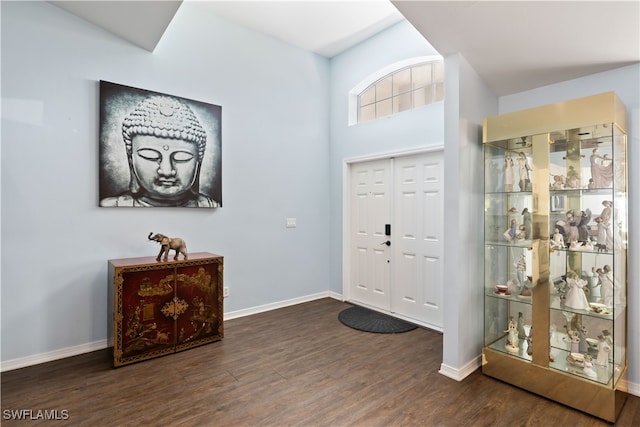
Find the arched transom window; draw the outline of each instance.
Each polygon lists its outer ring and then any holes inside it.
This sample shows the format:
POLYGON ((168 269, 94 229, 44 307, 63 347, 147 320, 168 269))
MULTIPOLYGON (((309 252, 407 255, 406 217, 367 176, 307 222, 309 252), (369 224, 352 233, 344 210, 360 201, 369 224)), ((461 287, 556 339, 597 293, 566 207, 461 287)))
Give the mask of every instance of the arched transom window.
POLYGON ((444 100, 444 68, 442 59, 438 59, 405 66, 385 75, 369 85, 357 95, 357 123, 364 122, 387 116, 444 100))

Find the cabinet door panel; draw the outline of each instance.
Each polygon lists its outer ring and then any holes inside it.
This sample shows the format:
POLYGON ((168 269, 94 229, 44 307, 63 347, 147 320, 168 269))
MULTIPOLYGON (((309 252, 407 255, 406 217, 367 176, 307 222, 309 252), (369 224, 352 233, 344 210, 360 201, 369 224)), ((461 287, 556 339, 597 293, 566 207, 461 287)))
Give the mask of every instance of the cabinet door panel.
POLYGON ((181 266, 177 268, 176 279, 176 302, 186 309, 176 315, 176 349, 179 350, 222 339, 222 294, 219 290, 221 283, 221 264, 216 262, 196 263, 192 265, 181 266))
POLYGON ((161 268, 139 267, 130 269, 124 269, 121 274, 122 281, 119 287, 121 294, 116 325, 121 331, 116 336, 116 357, 122 363, 128 363, 174 352, 175 348, 175 332, 174 319, 163 313, 163 307, 173 299, 175 291, 175 285, 171 269, 161 268))

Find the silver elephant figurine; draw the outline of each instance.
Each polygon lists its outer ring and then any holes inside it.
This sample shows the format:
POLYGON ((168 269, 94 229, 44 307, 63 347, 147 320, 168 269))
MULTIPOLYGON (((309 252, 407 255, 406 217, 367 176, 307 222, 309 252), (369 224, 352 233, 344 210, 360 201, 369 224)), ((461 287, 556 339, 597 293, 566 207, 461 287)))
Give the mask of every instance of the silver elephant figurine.
POLYGON ((160 261, 164 252, 164 261, 168 260, 169 250, 175 250, 175 255, 173 259, 177 261, 179 253, 183 255, 184 259, 188 259, 187 254, 186 244, 183 239, 179 238, 171 238, 166 236, 162 234, 157 234, 149 233, 148 239, 160 243, 161 249, 156 259, 158 261, 160 261))

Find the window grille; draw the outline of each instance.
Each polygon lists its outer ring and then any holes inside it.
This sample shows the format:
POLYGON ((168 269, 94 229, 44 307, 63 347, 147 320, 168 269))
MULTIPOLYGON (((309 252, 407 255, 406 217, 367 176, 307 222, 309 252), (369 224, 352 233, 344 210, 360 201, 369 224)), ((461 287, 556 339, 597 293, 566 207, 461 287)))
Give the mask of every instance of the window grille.
POLYGON ((444 100, 444 66, 442 60, 437 60, 415 64, 392 72, 377 80, 357 95, 357 123, 368 121, 387 116, 444 100))

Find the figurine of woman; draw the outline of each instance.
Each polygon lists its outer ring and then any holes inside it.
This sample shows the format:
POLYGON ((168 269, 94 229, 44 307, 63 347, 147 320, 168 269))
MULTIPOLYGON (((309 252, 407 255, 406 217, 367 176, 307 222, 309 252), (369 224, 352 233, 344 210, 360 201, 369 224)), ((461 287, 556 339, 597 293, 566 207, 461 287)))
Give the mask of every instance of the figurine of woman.
POLYGON ((580 177, 578 173, 573 166, 569 166, 569 170, 567 172, 566 184, 565 184, 567 188, 573 188, 575 189, 580 188, 580 177))
POLYGON ((533 326, 531 326, 529 332, 530 333, 526 336, 527 348, 527 354, 530 356, 532 356, 533 352, 532 337, 533 339, 532 332, 533 326))
POLYGON ((599 340, 597 350, 598 351, 596 360, 595 364, 599 366, 608 367, 608 355, 611 350, 611 347, 604 335, 599 335, 597 340, 599 340))
POLYGON ((528 208, 524 208, 522 211, 524 231, 525 235, 525 240, 530 240, 532 237, 532 215, 529 211, 528 208))
POLYGON ((512 240, 516 239, 516 237, 518 233, 518 227, 517 220, 515 219, 511 219, 510 226, 503 234, 507 240, 511 242, 512 240))
POLYGON ((603 249, 606 250, 606 244, 607 232, 606 228, 602 223, 602 218, 598 217, 597 216, 594 220, 596 224, 597 230, 597 237, 596 239, 598 247, 603 249))
POLYGON ((578 330, 578 334, 580 339, 579 346, 579 353, 586 354, 588 351, 588 343, 586 339, 587 337, 587 330, 586 326, 582 325, 578 330))
POLYGON ((583 288, 587 285, 587 281, 579 277, 577 273, 571 271, 568 272, 566 281, 568 290, 567 291, 565 301, 565 306, 575 309, 587 310, 590 308, 589 303, 583 288))
POLYGON ((560 190, 564 189, 565 185, 566 179, 563 175, 552 175, 553 181, 552 185, 551 183, 551 188, 554 190, 560 190))
POLYGON ((509 319, 508 328, 505 332, 508 333, 506 342, 506 346, 505 346, 508 351, 514 352, 518 352, 519 350, 518 331, 512 315, 509 319))
POLYGON ((526 271, 526 262, 525 255, 521 254, 516 264, 515 265, 516 269, 517 277, 521 285, 524 285, 526 280, 527 280, 526 271))
POLYGON ((529 172, 531 168, 529 164, 525 152, 519 152, 518 155, 517 162, 519 169, 519 183, 520 191, 527 191, 527 188, 530 184, 529 172))
POLYGON ((585 272, 589 277, 588 281, 589 283, 590 298, 592 302, 599 303, 601 300, 601 287, 600 279, 595 267, 592 267, 591 272, 585 272))
POLYGON ((528 336, 527 335, 524 328, 524 324, 523 313, 519 311, 518 315, 517 326, 518 336, 524 337, 528 336))
POLYGON ((555 233, 554 231, 553 237, 550 243, 551 248, 556 249, 556 248, 561 249, 565 248, 565 244, 563 236, 558 228, 555 228, 555 233))
POLYGON ((611 185, 613 177, 613 165, 607 155, 603 156, 598 154, 598 148, 594 148, 590 157, 591 173, 593 181, 593 188, 609 188, 611 185))
POLYGON ((584 364, 583 371, 586 376, 593 379, 597 378, 597 373, 594 371, 593 366, 592 358, 589 354, 585 354, 584 359, 584 364))
POLYGON ((565 232, 566 232, 569 244, 579 241, 579 232, 578 227, 580 223, 580 218, 577 217, 574 210, 570 210, 566 212, 565 232))
POLYGON ((580 353, 579 348, 580 338, 577 331, 566 326, 567 330, 567 337, 563 337, 562 341, 568 342, 570 345, 570 352, 573 353, 580 353))
POLYGON ((589 240, 589 230, 587 224, 591 221, 592 213, 588 208, 581 212, 577 227, 578 229, 579 241, 585 242, 589 240))
POLYGON ((598 232, 599 238, 598 244, 605 244, 607 250, 611 250, 613 247, 613 239, 611 227, 612 207, 613 205, 611 201, 605 200, 601 203, 604 207, 599 217, 601 221, 599 224, 598 232), (604 241, 600 241, 601 236, 604 241))
POLYGON ((504 165, 504 192, 512 192, 513 190, 514 177, 513 172, 513 160, 511 156, 511 152, 506 150, 505 154, 504 165))
POLYGON ((602 268, 599 268, 594 271, 598 275, 599 281, 598 286, 600 286, 600 292, 603 302, 607 308, 613 308, 615 303, 614 296, 614 285, 613 276, 610 265, 606 265, 602 268))

